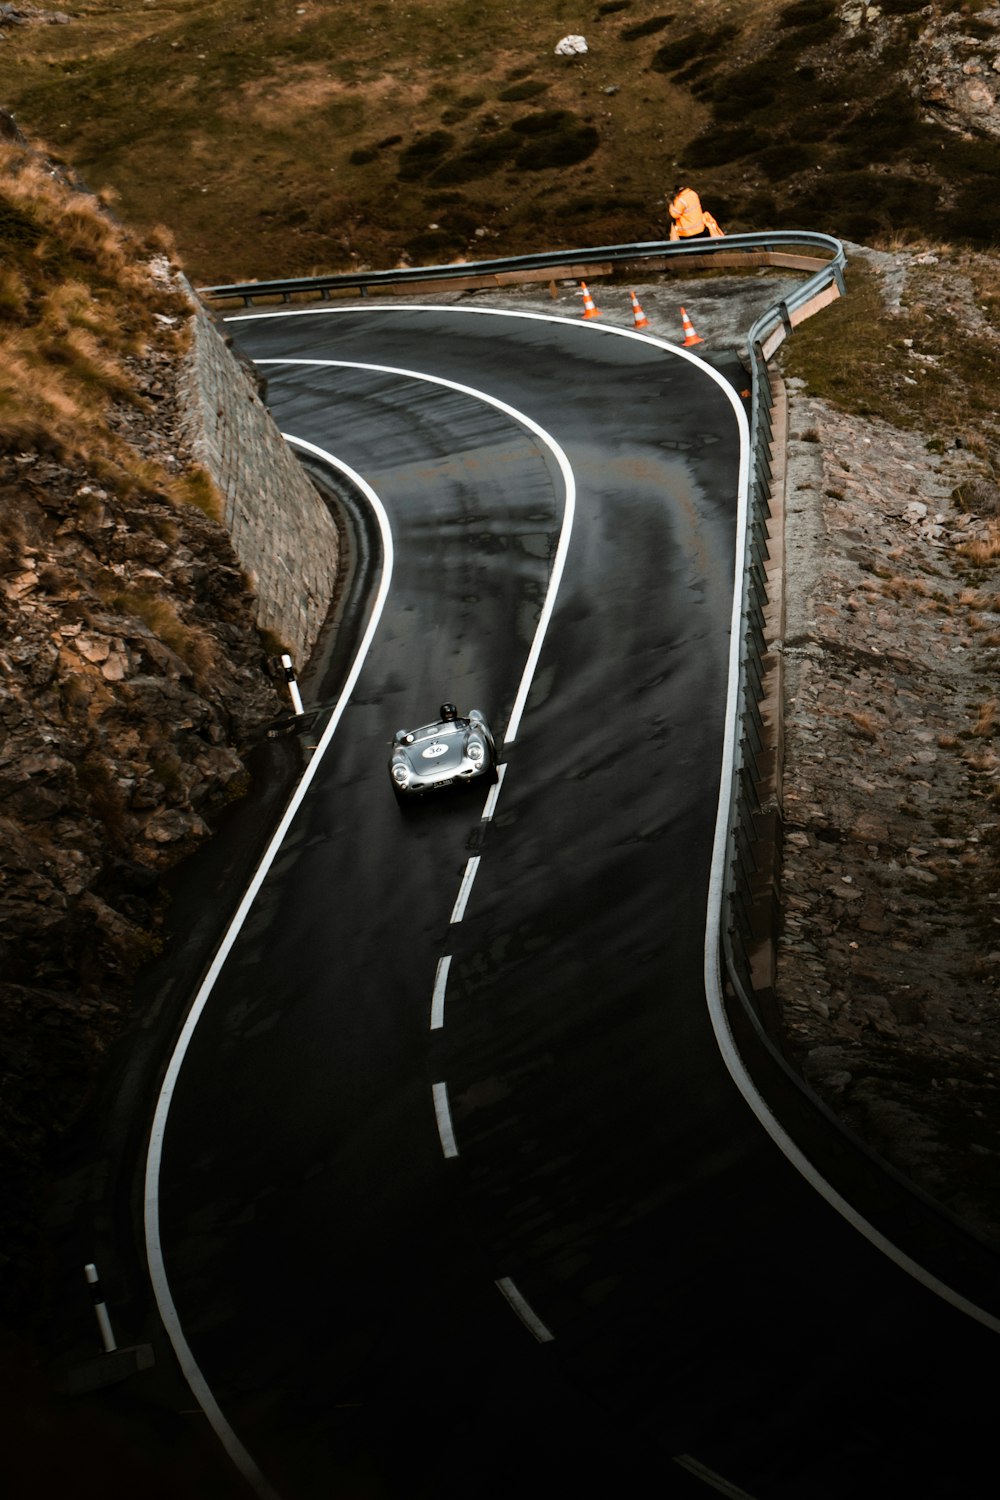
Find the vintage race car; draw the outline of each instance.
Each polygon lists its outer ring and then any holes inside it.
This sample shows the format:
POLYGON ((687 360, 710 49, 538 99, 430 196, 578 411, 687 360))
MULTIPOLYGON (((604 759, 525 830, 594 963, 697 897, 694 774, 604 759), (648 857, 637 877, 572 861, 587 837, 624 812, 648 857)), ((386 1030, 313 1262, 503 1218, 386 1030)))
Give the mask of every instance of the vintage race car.
POLYGON ((455 705, 446 703, 441 706, 440 717, 437 721, 412 730, 399 729, 393 738, 389 766, 391 784, 399 803, 407 803, 427 793, 480 780, 496 780, 496 751, 494 739, 484 715, 477 709, 470 710, 467 717, 459 716, 455 705))

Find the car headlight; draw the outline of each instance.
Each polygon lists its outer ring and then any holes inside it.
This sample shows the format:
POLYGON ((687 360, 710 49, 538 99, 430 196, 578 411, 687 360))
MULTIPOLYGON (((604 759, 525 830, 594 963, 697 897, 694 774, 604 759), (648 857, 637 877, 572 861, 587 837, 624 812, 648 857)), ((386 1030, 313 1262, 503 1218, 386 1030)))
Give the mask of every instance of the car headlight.
POLYGON ((479 741, 471 741, 467 748, 467 753, 470 760, 477 763, 483 760, 484 753, 484 747, 479 741))
POLYGON ((391 775, 394 782, 400 786, 405 786, 408 782, 410 778, 407 767, 402 762, 397 762, 392 765, 391 770, 391 775))

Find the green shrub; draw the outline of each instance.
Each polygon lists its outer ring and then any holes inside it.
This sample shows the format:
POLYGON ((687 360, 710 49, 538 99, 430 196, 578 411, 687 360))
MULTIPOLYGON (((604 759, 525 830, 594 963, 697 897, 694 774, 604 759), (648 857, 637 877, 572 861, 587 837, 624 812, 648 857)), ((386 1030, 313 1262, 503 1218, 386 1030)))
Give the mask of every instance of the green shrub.
POLYGON ((787 66, 790 58, 812 49, 822 47, 841 31, 839 19, 834 15, 803 26, 778 32, 771 56, 781 60, 783 66, 787 66))
POLYGON ((398 175, 403 180, 417 180, 430 174, 453 144, 454 138, 448 131, 438 130, 418 137, 400 153, 398 175))
POLYGON ((428 179, 434 186, 455 185, 471 182, 494 172, 507 163, 511 163, 523 144, 522 138, 508 130, 483 135, 454 157, 447 159, 434 168, 428 179))
POLYGON ((675 20, 675 15, 672 13, 650 18, 642 22, 625 27, 620 33, 620 37, 623 41, 630 42, 655 34, 664 29, 675 20))
POLYGON ((718 105, 727 100, 737 101, 739 108, 753 108, 760 103, 769 103, 775 92, 775 70, 773 62, 766 57, 739 69, 725 74, 715 85, 713 102, 718 105))
POLYGON ((690 142, 685 151, 685 159, 690 166, 701 167, 721 165, 748 155, 765 147, 767 139, 751 126, 710 129, 690 142))
POLYGON ((821 154, 814 144, 804 144, 800 142, 781 142, 765 148, 756 155, 755 163, 770 182, 779 182, 806 170, 815 164, 821 154))
POLYGON ((738 27, 731 25, 725 25, 712 30, 697 28, 678 40, 664 44, 653 56, 649 65, 655 72, 674 72, 697 59, 709 59, 723 48, 738 35, 738 27))
POLYGON ((785 8, 779 14, 778 25, 783 28, 793 28, 811 24, 826 19, 836 12, 836 0, 798 0, 785 8))
POLYGON ((899 88, 872 102, 844 122, 835 133, 838 144, 844 147, 854 146, 858 157, 857 166, 873 160, 885 161, 900 153, 912 158, 922 133, 922 126, 917 108, 907 90, 899 88))
POLYGON ((443 124, 450 125, 459 123, 465 119, 485 102, 484 96, 480 94, 462 96, 442 112, 441 119, 443 124))
POLYGON ((634 196, 615 196, 581 195, 566 200, 561 209, 561 216, 568 219, 591 218, 629 212, 641 212, 649 207, 646 198, 634 196))
POLYGON ((529 115, 523 116, 512 122, 511 129, 521 134, 532 135, 550 134, 563 128, 578 118, 571 112, 566 110, 552 109, 554 110, 539 111, 529 115))
POLYGON ((497 98, 506 102, 517 102, 536 97, 548 91, 550 84, 539 80, 528 79, 516 83, 500 92, 497 98))
POLYGON ((405 248, 411 259, 417 264, 444 263, 463 247, 463 241, 452 232, 440 229, 435 231, 428 230, 414 236, 407 241, 405 248))
POLYGON ((959 193, 955 209, 948 217, 946 225, 949 234, 971 245, 991 249, 1000 249, 1000 198, 984 184, 967 186, 959 193))
POLYGON ((938 189, 935 184, 910 177, 856 171, 824 173, 820 180, 810 185, 796 206, 795 218, 821 221, 833 231, 860 242, 870 242, 879 236, 909 229, 931 238, 938 224, 938 189))
POLYGON ((689 88, 694 95, 700 98, 711 93, 713 86, 712 74, 714 70, 715 62, 714 58, 705 57, 696 61, 686 68, 674 75, 674 82, 689 88))
POLYGON ((991 193, 995 191, 995 183, 1000 180, 1000 142, 995 140, 979 139, 964 140, 955 136, 950 132, 940 132, 940 143, 944 148, 941 156, 951 177, 980 175, 992 180, 991 193))
POLYGON ((562 125, 550 132, 534 136, 523 146, 516 159, 515 165, 519 170, 534 171, 577 164, 593 154, 601 142, 596 128, 570 117, 570 122, 562 125))

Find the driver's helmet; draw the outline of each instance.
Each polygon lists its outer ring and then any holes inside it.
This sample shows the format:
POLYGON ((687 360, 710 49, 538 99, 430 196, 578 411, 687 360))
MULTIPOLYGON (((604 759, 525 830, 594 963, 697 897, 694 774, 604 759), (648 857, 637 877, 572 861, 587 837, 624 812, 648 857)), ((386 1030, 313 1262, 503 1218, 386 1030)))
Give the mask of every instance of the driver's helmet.
POLYGON ((453 721, 457 718, 457 708, 455 704, 451 703, 445 703, 441 705, 440 712, 441 719, 448 722, 453 721))

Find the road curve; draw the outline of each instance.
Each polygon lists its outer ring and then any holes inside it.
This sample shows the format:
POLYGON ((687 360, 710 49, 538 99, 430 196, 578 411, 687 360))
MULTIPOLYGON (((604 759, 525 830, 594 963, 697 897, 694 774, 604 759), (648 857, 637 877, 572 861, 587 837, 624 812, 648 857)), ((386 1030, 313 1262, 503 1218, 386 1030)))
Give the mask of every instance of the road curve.
POLYGON ((959 1373, 945 1383, 920 1355, 948 1351, 951 1371, 974 1367, 986 1337, 899 1274, 792 1172, 745 1106, 719 1057, 702 987, 705 912, 722 751, 742 420, 732 392, 681 351, 553 320, 501 320, 411 308, 246 320, 236 336, 270 374, 270 400, 285 431, 357 470, 384 507, 392 540, 393 582, 354 685, 201 1007, 159 1124, 157 1235, 183 1338, 262 1495, 506 1495, 525 1473, 586 1495, 655 1483, 663 1494, 843 1495, 857 1477, 932 1496, 957 1476, 967 1486, 982 1456, 980 1392, 959 1373), (508 741, 501 791, 484 806, 455 799, 401 822, 382 762, 388 734, 446 696, 485 708, 508 741), (557 596, 549 594, 567 494, 556 448, 572 470, 576 515, 557 596), (530 417, 555 446, 488 401, 474 387, 530 417), (928 1399, 948 1442, 926 1429, 928 1399), (541 640, 523 697, 525 662, 541 640))

